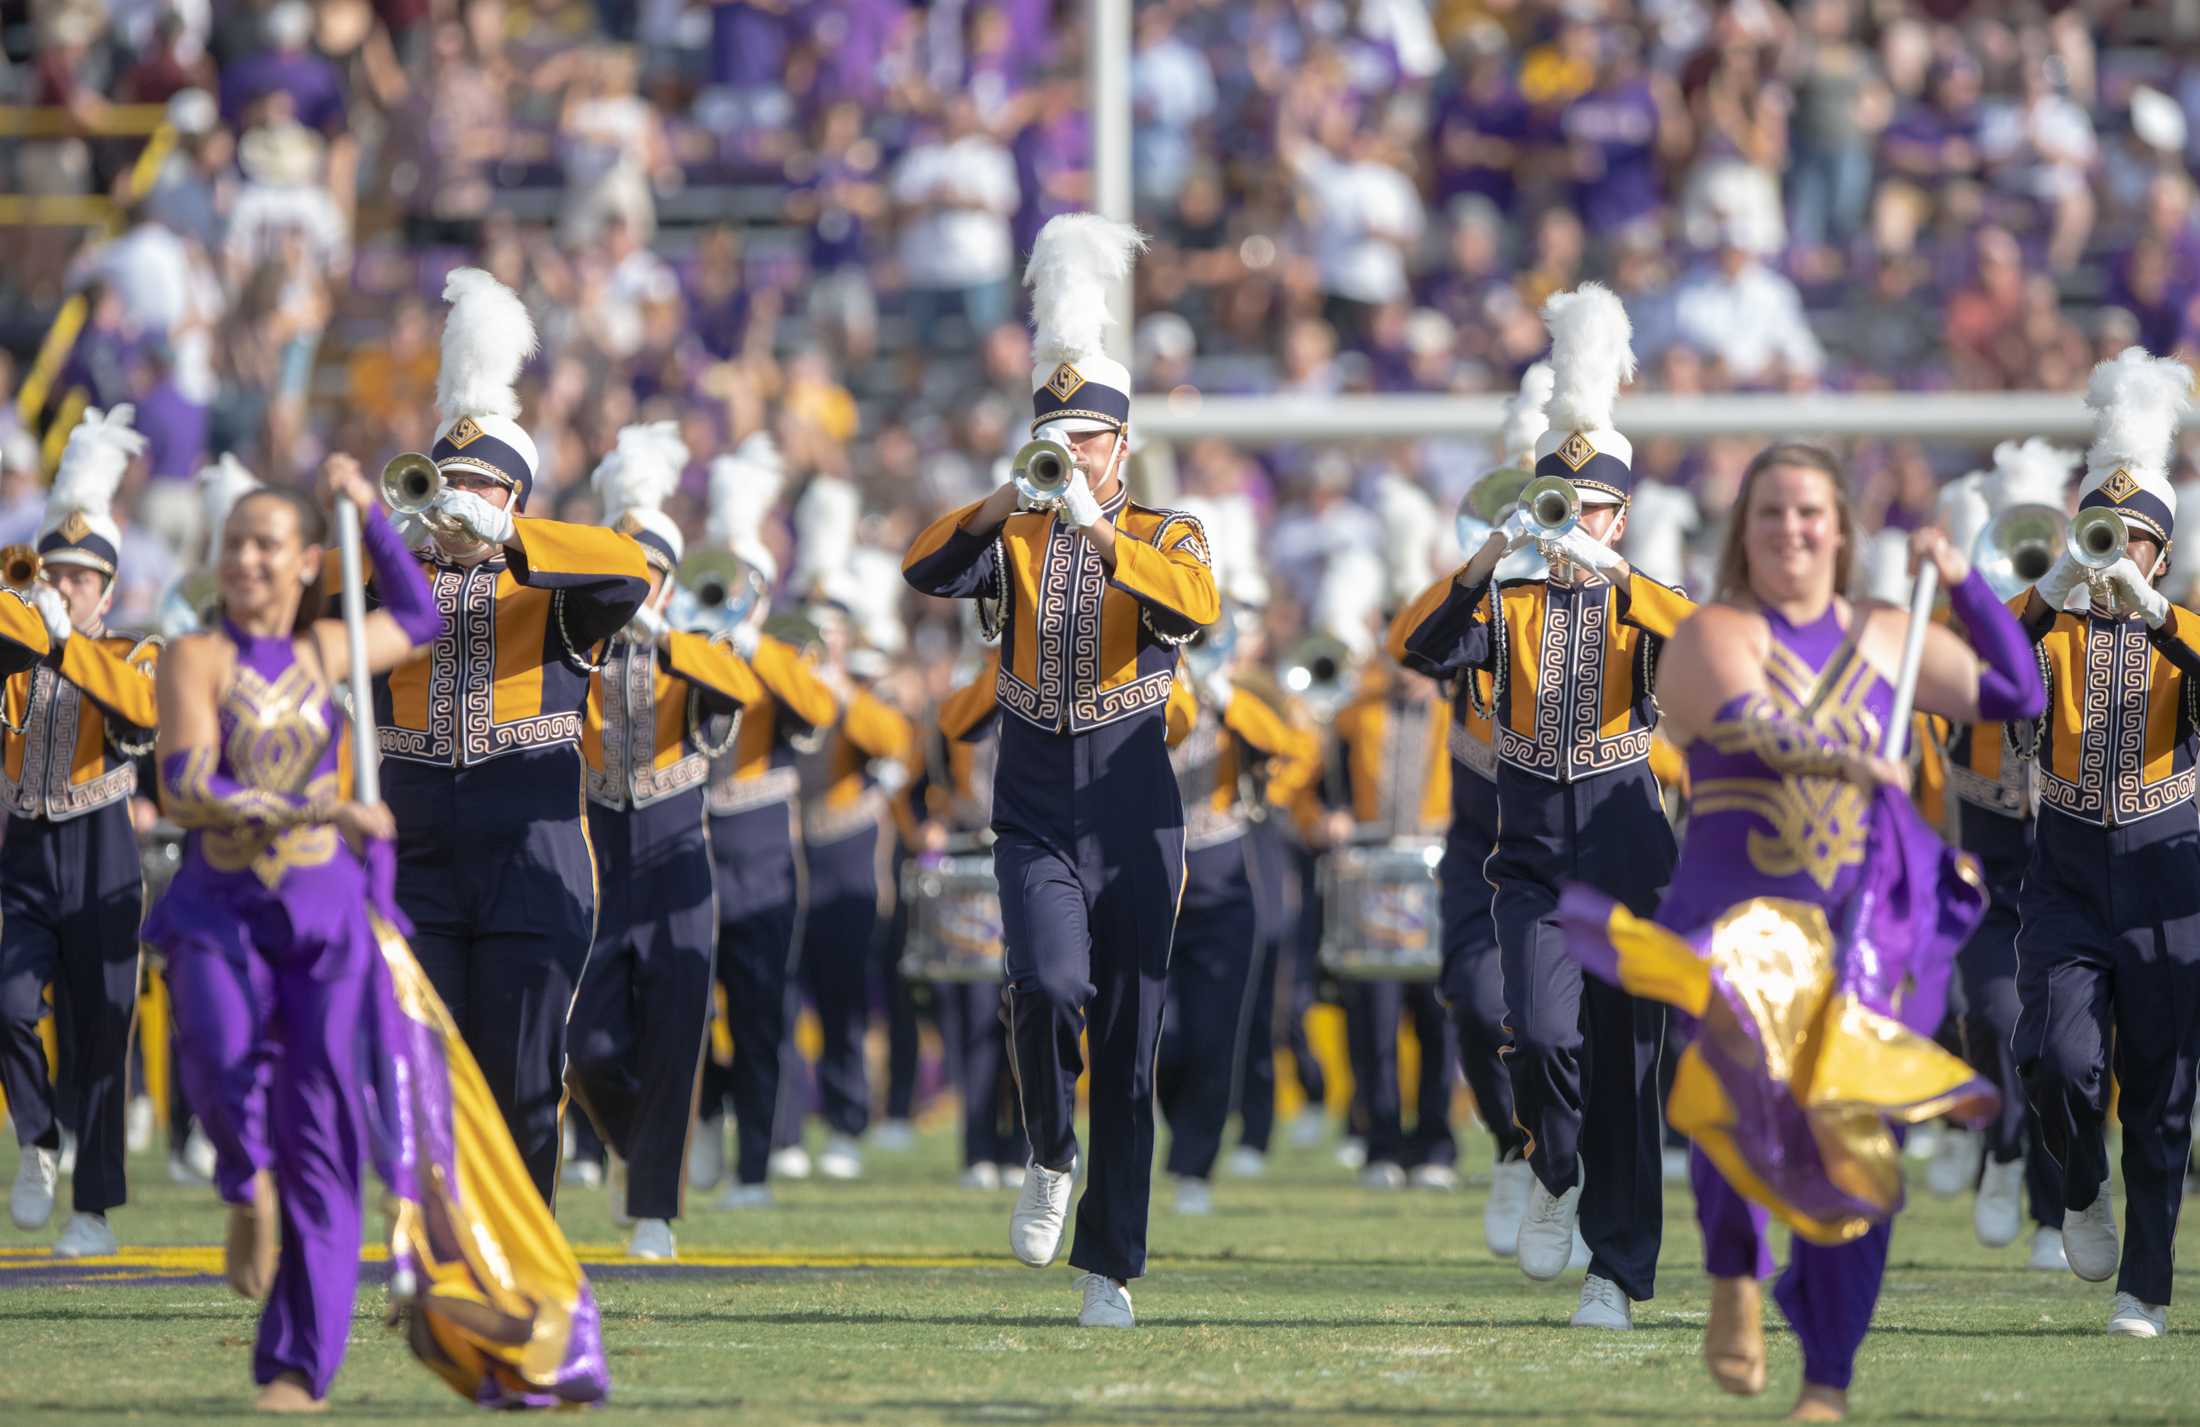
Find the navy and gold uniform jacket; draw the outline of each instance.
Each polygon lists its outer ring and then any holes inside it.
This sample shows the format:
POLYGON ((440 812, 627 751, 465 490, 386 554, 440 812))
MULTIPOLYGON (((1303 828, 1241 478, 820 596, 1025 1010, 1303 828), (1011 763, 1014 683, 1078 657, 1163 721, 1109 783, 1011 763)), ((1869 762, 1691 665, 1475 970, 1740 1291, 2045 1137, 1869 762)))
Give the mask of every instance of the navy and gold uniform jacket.
POLYGON ((50 639, 40 615, 19 590, 0 585, 0 678, 7 678, 34 665, 50 652, 50 639))
MULTIPOLYGON (((138 760, 156 722, 155 691, 156 643, 78 633, 8 678, 0 696, 0 809, 10 817, 61 822, 127 799, 138 787, 138 760)), ((39 623, 37 638, 43 646, 47 633, 39 623)), ((19 603, 0 598, 0 607, 19 603)))
POLYGON ((1000 707, 1040 730, 1080 734, 1162 710, 1169 700, 1181 644, 1220 614, 1203 529, 1190 515, 1138 505, 1121 492, 1102 511, 1116 527, 1116 568, 1110 573, 1090 540, 1050 512, 1012 513, 996 535, 978 536, 962 528, 979 503, 953 510, 918 535, 903 564, 907 582, 923 593, 946 597, 974 597, 993 610, 1001 629, 1001 654, 995 686, 1000 707))
POLYGON ((1187 733, 1171 747, 1170 758, 1185 806, 1187 853, 1219 846, 1243 836, 1272 802, 1292 802, 1295 784, 1310 766, 1319 769, 1319 741, 1311 731, 1297 728, 1254 693, 1239 685, 1219 715, 1190 695, 1188 680, 1178 685, 1187 692, 1178 700, 1190 715, 1187 733))
POLYGON ((2037 647, 2048 692, 2047 709, 2028 741, 2035 743, 2039 808, 2058 815, 2057 821, 2119 829, 2158 820, 2164 834, 2195 827, 2196 749, 2200 749, 2200 616, 2174 604, 2162 628, 2154 631, 2137 615, 2118 618, 2053 610, 2029 592, 2011 603, 2037 647))
MULTIPOLYGON (((1444 702, 1433 686, 1423 685, 1427 692, 1399 689, 1400 675, 1371 664, 1351 699, 1339 710, 1332 724, 1334 775, 1323 783, 1362 830, 1388 837, 1440 834, 1451 814, 1456 746, 1462 738, 1474 739, 1473 723, 1447 714, 1444 702)), ((1487 748, 1488 719, 1483 717, 1481 747, 1487 748)), ((1479 790, 1484 802, 1493 796, 1486 787, 1479 790)))
POLYGON ((744 711, 730 750, 713 760, 708 791, 708 809, 714 818, 730 817, 759 808, 790 806, 799 790, 798 746, 832 725, 839 713, 837 698, 795 647, 766 634, 760 637, 748 663, 759 684, 760 696, 744 711))
POLYGON ((878 828, 888 811, 887 793, 874 773, 874 765, 885 761, 907 771, 917 753, 915 729, 903 715, 872 694, 859 690, 850 697, 837 722, 828 730, 820 748, 803 755, 799 765, 803 794, 801 822, 804 845, 814 850, 878 828))
POLYGON ((990 821, 998 750, 996 686, 999 654, 991 650, 976 677, 952 691, 938 704, 932 729, 925 736, 922 762, 905 795, 914 822, 937 821, 956 833, 969 834, 983 830, 990 821))
POLYGON ((763 687, 745 661, 727 645, 715 644, 701 635, 674 631, 650 645, 623 638, 615 640, 593 679, 581 741, 587 799, 594 807, 638 814, 669 804, 671 823, 690 830, 700 830, 711 760, 701 741, 713 719, 734 716, 761 699, 763 687))

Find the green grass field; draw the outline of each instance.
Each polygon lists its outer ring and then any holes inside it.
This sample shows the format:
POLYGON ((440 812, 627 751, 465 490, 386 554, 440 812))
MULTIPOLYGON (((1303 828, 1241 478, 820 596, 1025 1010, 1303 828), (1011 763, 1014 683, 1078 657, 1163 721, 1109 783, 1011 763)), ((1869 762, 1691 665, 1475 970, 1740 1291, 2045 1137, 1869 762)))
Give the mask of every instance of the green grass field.
MULTIPOLYGON (((1009 1194, 975 1195, 951 1183, 952 1131, 940 1127, 907 1156, 875 1155, 861 1184, 788 1186, 776 1210, 736 1215, 700 1211, 677 1225, 683 1252, 710 1262, 673 1268, 622 1265, 602 1192, 569 1191, 560 1213, 594 1274, 614 1377, 614 1412, 666 1423, 929 1422, 1249 1424, 1266 1422, 1769 1421, 1784 1414, 1798 1383, 1795 1342, 1774 1327, 1771 1391, 1752 1401, 1718 1394, 1697 1362, 1705 1299, 1685 1187, 1668 1188, 1661 1290, 1628 1335, 1568 1331, 1578 1277, 1536 1286, 1480 1248, 1478 1184, 1456 1194, 1362 1191, 1325 1151, 1281 1152, 1264 1182, 1221 1182, 1212 1218, 1176 1219, 1157 1189, 1150 1276, 1133 1287, 1141 1325, 1129 1334, 1079 1331, 1068 1269, 1024 1270, 1005 1251, 1009 1194)), ((2104 1336, 2108 1288, 2024 1269, 2021 1247, 1992 1253, 1974 1243, 1965 1205, 1922 1200, 1900 1221, 1876 1329, 1859 1365, 1854 1421, 1981 1423, 2200 1422, 2200 1349, 2189 1305, 2173 1314, 2172 1336, 2148 1344, 2104 1336)), ((56 1271, 41 1237, 0 1231, 0 1422, 228 1421, 248 1404, 254 1312, 222 1287, 210 1256, 130 1254, 140 1247, 216 1244, 222 1216, 209 1191, 171 1186, 159 1160, 133 1163, 133 1203, 114 1216, 125 1254, 56 1271)), ((466 1411, 380 1326, 378 1286, 363 1290, 349 1358, 331 1396, 335 1418, 377 1422, 448 1419, 466 1411)), ((12 1183, 16 1154, 7 1136, 0 1171, 12 1183)), ((2186 1306, 2200 1294, 2190 1271, 2178 1284, 2186 1306)))

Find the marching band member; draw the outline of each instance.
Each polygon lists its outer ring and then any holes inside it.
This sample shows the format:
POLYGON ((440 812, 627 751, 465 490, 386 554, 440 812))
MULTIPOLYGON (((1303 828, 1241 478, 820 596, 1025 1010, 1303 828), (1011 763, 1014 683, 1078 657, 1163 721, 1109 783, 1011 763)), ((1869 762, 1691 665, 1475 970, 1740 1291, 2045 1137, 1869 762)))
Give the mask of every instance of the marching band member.
MULTIPOLYGON (((797 763, 801 782, 801 849, 806 899, 797 965, 801 984, 815 1006, 824 1040, 816 1071, 828 1134, 815 1166, 826 1179, 853 1180, 862 1175, 861 1139, 869 1125, 871 1105, 865 1046, 870 1017, 873 957, 881 915, 881 862, 892 794, 906 783, 905 766, 914 749, 915 731, 901 714, 850 676, 865 663, 857 646, 870 636, 875 622, 859 616, 866 604, 854 563, 858 500, 854 486, 836 477, 815 477, 795 510, 802 562, 815 574, 814 612, 824 646, 819 675, 835 690, 840 715, 797 763)), ((781 1114, 800 1114, 786 1104, 783 1085, 781 1114)))
POLYGON ((67 442, 34 547, 43 568, 16 599, 0 600, 0 642, 13 669, 0 699, 0 805, 8 815, 0 859, 0 1080, 23 1154, 9 1207, 17 1228, 38 1230, 52 1214, 61 1128, 37 1027, 50 981, 62 1053, 75 1081, 73 1210, 54 1248, 63 1258, 113 1253, 117 1242, 106 1213, 126 1201, 125 1122, 127 1061, 139 976, 138 932, 143 896, 142 869, 130 804, 137 789, 137 762, 154 722, 154 645, 108 635, 102 622, 112 600, 121 535, 109 513, 114 492, 144 443, 125 404, 105 413, 90 409, 67 442), (40 626, 34 639, 23 616, 25 597, 40 626))
POLYGON ((2155 591, 2174 533, 2174 496, 2166 477, 2176 425, 2189 406, 2192 377, 2186 366, 2133 348, 2094 369, 2086 398, 2097 419, 2078 511, 2111 510, 2125 522, 2126 554, 2093 580, 2067 552, 2024 599, 2020 618, 2037 644, 2049 688, 2048 710, 2037 732, 2040 810, 2032 859, 2022 887, 2016 948, 2019 1010, 2013 1050, 2029 1088, 2035 1128, 2062 1173, 2063 1249, 2073 1274, 2091 1283, 2118 1277, 2107 1331, 2137 1337, 2161 1336, 2171 1295, 2173 1239, 2183 1190, 2200 1041, 2200 818, 2195 814, 2196 697, 2200 697, 2200 619, 2155 591), (2129 1241, 2120 1251, 2103 1134, 2112 1068, 2118 1083, 2129 1241), (2067 597, 2089 584, 2091 601, 2076 614, 2065 610, 2067 597))
POLYGON ((590 843, 599 861, 599 907, 594 940, 571 1012, 569 1084, 613 1153, 613 1216, 634 1221, 629 1255, 659 1260, 676 1256, 670 1221, 679 1215, 686 1148, 698 1070, 708 1033, 717 911, 704 799, 711 750, 701 745, 709 715, 734 716, 762 691, 741 657, 701 635, 668 628, 665 615, 685 541, 661 505, 677 488, 689 456, 673 421, 626 427, 592 478, 608 525, 640 543, 650 568, 651 594, 611 644, 593 677, 582 738, 590 843))
POLYGON ((973 598, 1003 637, 998 694, 1004 710, 993 826, 1002 905, 1012 1056, 1034 1159, 1011 1221, 1011 1247, 1022 1262, 1041 1267, 1053 1261, 1066 1220, 1078 1148, 1073 1122, 1084 1032, 1090 1027, 1092 1156, 1070 1264, 1080 1270, 1081 1324, 1129 1327, 1134 1320, 1126 1282, 1143 1272, 1153 1144, 1152 1072, 1184 860, 1184 814, 1165 746, 1163 717, 1181 644, 1219 616, 1216 588, 1197 521, 1130 501, 1123 468, 1128 439, 1129 373, 1103 352, 1108 282, 1125 276, 1141 239, 1134 229, 1089 215, 1059 215, 1040 232, 1028 270, 1035 310, 1034 428, 1066 444, 1075 463, 1057 507, 1023 510, 1015 482, 942 517, 915 539, 903 567, 910 585, 929 595, 973 598))
POLYGON ((511 385, 535 344, 534 327, 518 297, 480 269, 451 273, 437 394, 442 420, 430 453, 444 488, 426 515, 428 538, 417 551, 448 629, 419 657, 377 678, 375 696, 385 795, 398 829, 397 901, 414 927, 413 949, 478 1062, 540 1193, 554 1206, 563 1104, 567 1016, 595 931, 598 883, 583 810, 582 715, 601 643, 628 624, 650 588, 640 544, 618 532, 525 516, 537 456, 511 385))
MULTIPOLYGON (((1199 640, 1185 650, 1185 683, 1196 685, 1196 711, 1189 734, 1169 752, 1185 810, 1183 889, 1167 972, 1167 1002, 1155 1075, 1156 1096, 1171 1128, 1166 1170, 1176 1179, 1175 1209, 1180 1214, 1201 1215, 1213 1211, 1210 1183, 1227 1121, 1259 975, 1257 903, 1277 894, 1259 881, 1249 830, 1268 802, 1268 786, 1278 769, 1318 767, 1317 741, 1232 678, 1232 650, 1219 622, 1207 632, 1222 647, 1209 652, 1199 640)), ((1236 617, 1226 606, 1220 619, 1236 617)))
POLYGON ((700 1133, 723 1152, 722 1110, 730 1104, 735 1120, 735 1176, 716 1202, 720 1209, 759 1208, 772 1203, 768 1182, 785 1044, 791 1030, 788 991, 801 895, 795 841, 798 748, 838 718, 837 698, 794 645, 762 632, 778 570, 778 560, 763 540, 763 523, 784 485, 781 459, 768 434, 756 433, 711 463, 708 539, 713 548, 730 551, 754 580, 747 607, 726 638, 758 678, 762 695, 742 713, 731 750, 713 761, 707 797, 720 914, 715 974, 725 997, 734 1051, 724 1074, 705 1064, 700 1133))
MULTIPOLYGON (((1986 1129, 1984 1169, 1978 1181, 1973 1223, 1978 1239, 1991 1248, 2010 1244, 2021 1231, 2023 1200, 2028 1190, 2034 1224, 2033 1267, 2063 1269, 2061 1181, 2039 1135, 2028 1132, 2027 1096, 2011 1049, 2019 1015, 2016 944, 2022 884, 2033 854, 2038 793, 2036 765, 2018 754, 2012 740, 2031 733, 2000 722, 1952 727, 1945 747, 1949 789, 1955 800, 1957 844, 1977 858, 1991 898, 1984 917, 1957 957, 1964 997, 1963 1042, 1966 1057, 2002 1094, 2001 1113, 1986 1129)), ((1994 468, 1976 491, 1987 518, 2026 504, 2064 511, 2076 454, 2036 439, 2003 443, 1994 451, 1994 468)))
MULTIPOLYGON (((1701 608, 1667 644, 1661 700, 1689 763, 1692 802, 1687 844, 1653 922, 1580 885, 1568 889, 1561 915, 1576 957, 1606 980, 1672 999, 1692 1040, 1676 1066, 1673 1119, 1696 1140, 1691 1170, 1713 1294, 1704 1340, 1705 1363, 1723 1390, 1754 1395, 1767 1385, 1758 1281, 1773 1271, 1767 1239, 1771 1211, 1797 1230, 1790 1265, 1774 1290, 1803 1350, 1803 1387, 1790 1421, 1838 1421, 1878 1291, 1902 1184, 1894 1125, 1955 1109, 1974 1117, 1991 1111, 1992 1088, 1928 1038, 1942 1016, 1954 951, 1982 911, 1983 893, 1969 860, 1935 839, 1907 800, 1908 769, 1881 756, 1909 623, 1906 611, 1842 596, 1860 552, 1838 463, 1815 446, 1774 445, 1748 467, 1720 555, 1719 602, 1701 608)), ((1927 629, 1915 693, 1920 710, 1960 720, 2030 717, 2043 700, 2020 630, 1942 531, 1927 528, 1909 539, 1915 561, 1932 560, 1971 647, 1943 626, 1927 629)))
POLYGON ((1661 1226, 1661 1153, 1657 1082, 1664 1009, 1596 980, 1585 985, 1554 920, 1561 882, 1583 880, 1645 914, 1655 905, 1676 853, 1649 762, 1657 649, 1694 607, 1676 592, 1632 570, 1610 546, 1625 530, 1631 447, 1609 424, 1618 388, 1634 371, 1628 319, 1617 298, 1596 283, 1546 303, 1554 379, 1550 429, 1536 441, 1536 474, 1572 481, 1581 501, 1578 524, 1553 543, 1549 578, 1492 583, 1500 559, 1534 539, 1526 513, 1517 511, 1459 571, 1425 591, 1391 626, 1390 649, 1409 668, 1441 679, 1491 671, 1498 768, 1499 833, 1487 869, 1503 967, 1514 1103, 1536 1179, 1515 1248, 1522 1271, 1536 1279, 1555 1277, 1570 1261, 1576 1223, 1593 1256, 1574 1325, 1630 1328, 1632 1303, 1652 1296, 1661 1226))

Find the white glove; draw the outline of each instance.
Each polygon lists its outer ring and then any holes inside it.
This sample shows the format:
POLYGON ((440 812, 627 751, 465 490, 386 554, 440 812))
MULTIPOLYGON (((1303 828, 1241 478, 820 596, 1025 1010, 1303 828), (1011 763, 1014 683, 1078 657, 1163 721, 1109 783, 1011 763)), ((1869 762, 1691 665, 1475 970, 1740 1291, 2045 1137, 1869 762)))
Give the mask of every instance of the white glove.
POLYGON ((750 660, 754 658, 760 639, 759 629, 755 623, 743 623, 733 631, 730 641, 733 648, 744 660, 750 660))
POLYGON ((44 621, 53 648, 59 648, 73 634, 73 626, 65 599, 53 585, 41 582, 34 585, 30 593, 31 602, 44 621))
POLYGON ((1578 566, 1608 576, 1614 574, 1624 562, 1618 551, 1597 540, 1577 526, 1571 530, 1557 542, 1555 552, 1558 557, 1578 566))
POLYGON ((1224 670, 1213 670, 1199 678, 1196 691, 1201 702, 1209 707, 1219 716, 1227 709, 1234 693, 1234 684, 1224 670))
POLYGON ((1064 491, 1062 508, 1064 517, 1070 525, 1081 530, 1088 529, 1102 518, 1101 505, 1093 495, 1083 472, 1076 471, 1064 491))
POLYGON ((472 491, 451 488, 439 498, 433 509, 461 528, 465 533, 486 544, 501 546, 511 541, 517 531, 514 518, 508 509, 493 505, 482 496, 472 491))
POLYGON ((1504 553, 1509 555, 1533 543, 1535 539, 1535 527, 1531 524, 1525 511, 1516 508, 1498 528, 1506 537, 1504 553))
POLYGON ((2140 612, 2150 627, 2159 629, 2168 618, 2171 603, 2147 582, 2135 564, 2127 557, 2119 560, 2106 571, 2105 579, 2117 592, 2123 606, 2140 612))
POLYGON ((2085 582, 2087 571, 2065 550, 2036 584, 2035 588, 2043 601, 2052 609, 2059 611, 2063 609, 2070 593, 2085 582))
POLYGON ((668 630, 668 623, 664 615, 646 601, 635 613, 630 622, 630 630, 637 641, 648 644, 654 644, 661 640, 668 630))

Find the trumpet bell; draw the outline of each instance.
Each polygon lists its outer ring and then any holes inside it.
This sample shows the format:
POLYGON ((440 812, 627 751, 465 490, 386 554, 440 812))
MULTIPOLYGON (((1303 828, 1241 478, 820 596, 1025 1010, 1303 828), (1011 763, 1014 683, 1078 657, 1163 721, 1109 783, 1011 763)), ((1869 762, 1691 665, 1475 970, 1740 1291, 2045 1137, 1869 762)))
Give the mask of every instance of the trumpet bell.
POLYGON ((1578 525, 1583 507, 1579 489, 1561 476, 1545 476, 1529 481, 1519 492, 1519 504, 1532 526, 1538 543, 1551 543, 1562 539, 1578 525))
POLYGON ((765 581, 755 568, 730 551, 713 549, 696 552, 683 561, 675 576, 689 619, 697 624, 732 630, 745 623, 766 593, 765 581))
POLYGON ((2126 522, 2113 509, 2096 508, 2080 511, 2069 524, 2067 547, 2073 559, 2091 573, 2100 574, 2124 557, 2128 536, 2126 522))
POLYGON ((1012 461, 1013 481, 1026 502, 1035 508, 1051 508, 1060 504, 1075 470, 1074 455, 1065 444, 1040 436, 1028 442, 1018 450, 1012 461))
POLYGON ((161 636, 171 639, 212 626, 215 622, 214 607, 219 593, 217 576, 212 570, 200 570, 172 581, 161 597, 155 616, 155 624, 161 636))
POLYGON ((1285 691, 1301 700, 1317 720, 1327 720, 1342 703, 1347 694, 1352 662, 1351 650, 1340 640, 1328 634, 1314 634, 1300 641, 1288 655, 1278 675, 1278 682, 1285 691))
POLYGON ((379 480, 383 502, 394 514, 416 516, 423 515, 442 493, 443 479, 434 461, 427 455, 415 452, 405 452, 391 458, 385 465, 379 480))
POLYGON ((1504 467, 1489 472, 1475 483, 1462 498, 1455 514, 1455 533, 1461 550, 1470 555, 1517 504, 1522 491, 1532 479, 1531 472, 1513 467, 1504 467))
POLYGON ((2007 600, 2029 588, 2045 575, 2066 542, 2068 521, 2058 508, 2036 503, 2012 504, 1991 518, 1974 543, 1970 558, 1997 597, 2007 600))
POLYGON ((43 568, 43 559, 32 545, 19 543, 0 547, 0 584, 19 590, 28 588, 38 580, 43 568))

